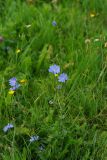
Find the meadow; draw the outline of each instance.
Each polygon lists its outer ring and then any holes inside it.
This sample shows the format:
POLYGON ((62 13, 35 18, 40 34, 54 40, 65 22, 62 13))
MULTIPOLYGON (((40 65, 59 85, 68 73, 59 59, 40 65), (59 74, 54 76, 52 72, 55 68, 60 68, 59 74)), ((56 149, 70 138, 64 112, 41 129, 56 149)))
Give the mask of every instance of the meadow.
POLYGON ((107 160, 107 85, 107 4, 107 0, 14 0, 1 0, 0 3, 0 160, 107 160))

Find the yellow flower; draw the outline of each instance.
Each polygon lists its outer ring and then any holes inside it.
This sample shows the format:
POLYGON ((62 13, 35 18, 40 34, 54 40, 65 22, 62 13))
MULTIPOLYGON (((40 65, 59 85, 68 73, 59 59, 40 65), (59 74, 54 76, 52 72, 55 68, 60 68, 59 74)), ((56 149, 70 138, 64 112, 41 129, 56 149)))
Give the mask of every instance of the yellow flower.
POLYGON ((13 90, 9 90, 8 94, 10 95, 14 95, 15 91, 13 90))
POLYGON ((23 79, 18 82, 22 83, 26 83, 28 81, 25 79, 23 79))
POLYGON ((96 16, 94 13, 90 13, 90 17, 92 18, 96 16))
POLYGON ((16 49, 16 52, 17 54, 21 52, 21 50, 20 49, 16 49))

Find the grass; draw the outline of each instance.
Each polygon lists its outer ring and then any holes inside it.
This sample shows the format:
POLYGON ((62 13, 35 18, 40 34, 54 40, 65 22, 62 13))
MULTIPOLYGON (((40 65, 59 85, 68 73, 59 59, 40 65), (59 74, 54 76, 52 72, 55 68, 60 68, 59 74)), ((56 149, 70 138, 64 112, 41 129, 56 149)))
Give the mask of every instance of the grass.
POLYGON ((8 0, 0 1, 0 36, 4 37, 0 44, 0 160, 84 160, 107 160, 107 97, 107 47, 106 43, 107 39, 107 22, 106 18, 107 2, 106 0, 95 0, 91 1, 87 0, 67 0, 47 1, 43 0, 31 1, 30 0, 24 1, 18 0, 14 1, 8 0), (66 73, 69 78, 65 83, 59 83, 54 75, 48 72, 49 67, 54 64, 60 65, 61 73, 66 73), (9 78, 16 77, 21 86, 17 89, 13 95, 9 95, 9 78), (13 124, 14 128, 5 133, 3 132, 3 128, 9 123, 13 124), (30 143, 30 136, 39 136, 39 140, 30 143), (53 27, 52 22, 56 21, 57 25, 53 27), (61 85, 62 89, 57 89, 57 85, 61 85), (20 80, 25 80, 25 82, 21 84, 20 80))

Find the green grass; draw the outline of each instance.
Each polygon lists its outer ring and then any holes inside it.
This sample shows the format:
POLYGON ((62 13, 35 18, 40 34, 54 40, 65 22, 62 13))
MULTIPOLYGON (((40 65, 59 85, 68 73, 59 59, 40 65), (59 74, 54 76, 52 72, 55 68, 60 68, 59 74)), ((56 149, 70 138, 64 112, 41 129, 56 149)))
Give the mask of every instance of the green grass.
POLYGON ((17 1, 8 0, 0 1, 0 35, 5 39, 0 44, 0 160, 107 160, 107 47, 105 47, 105 43, 107 40, 107 0, 57 0, 57 3, 49 1, 37 0, 30 4, 26 1, 16 0, 17 1), (48 72, 48 68, 55 63, 61 67, 61 73, 66 72, 69 78, 65 83, 61 83, 62 87, 59 91, 56 87, 60 84, 55 76, 48 72), (14 95, 9 95, 8 91, 10 87, 8 81, 11 77, 16 77, 18 81, 25 79, 28 81, 21 85, 19 89, 17 89, 14 95), (3 129, 8 123, 12 123, 14 125, 14 129, 10 129, 7 133, 3 133, 3 129), (29 140, 31 135, 39 135, 39 140, 30 144, 29 140), (53 20, 57 22, 56 26, 51 25, 53 20), (16 53, 17 49, 20 49, 20 53, 16 53), (39 150, 42 145, 43 150, 39 150), (94 17, 90 16, 94 13, 94 17), (87 43, 85 43, 87 39, 89 39, 87 43))

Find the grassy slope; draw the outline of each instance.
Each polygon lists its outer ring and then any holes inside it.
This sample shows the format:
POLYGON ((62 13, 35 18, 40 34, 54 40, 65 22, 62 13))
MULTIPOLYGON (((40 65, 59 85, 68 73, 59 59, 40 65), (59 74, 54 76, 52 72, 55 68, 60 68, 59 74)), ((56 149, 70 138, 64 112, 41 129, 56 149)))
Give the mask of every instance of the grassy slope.
POLYGON ((44 1, 38 1, 31 5, 25 2, 5 0, 6 3, 0 2, 1 10, 0 29, 0 33, 4 38, 4 42, 0 43, 0 159, 7 160, 21 160, 30 159, 53 160, 107 160, 107 122, 106 117, 107 109, 107 105, 106 94, 107 96, 106 78, 107 48, 103 47, 107 39, 107 24, 106 20, 107 0, 95 0, 91 1, 87 0, 81 1, 83 0, 61 0, 58 4, 54 4, 44 1), (54 78, 54 76, 48 73, 49 66, 55 63, 60 65, 62 72, 68 73, 69 79, 66 84, 62 84, 62 89, 58 91, 55 89, 57 84, 54 78), (17 77, 18 80, 27 79, 27 83, 21 86, 14 96, 8 95, 9 86, 7 81, 12 77, 17 77), (3 133, 2 129, 9 122, 14 124, 15 128, 6 134, 3 133), (40 135, 40 140, 29 145, 29 139, 31 135, 40 135), (52 27, 52 21, 56 20, 58 26, 52 27), (90 38, 90 43, 85 43, 86 38, 90 38), (44 146, 44 150, 42 151, 38 148, 42 145, 44 146), (90 17, 90 13, 95 13, 95 17, 90 17), (17 47, 21 52, 17 54, 16 51, 17 47), (99 41, 95 41, 95 39, 99 39, 99 41), (32 25, 29 27, 26 25, 32 25))

